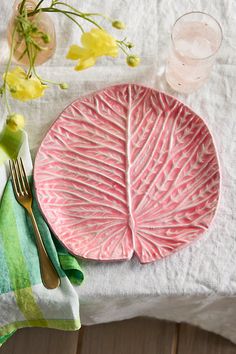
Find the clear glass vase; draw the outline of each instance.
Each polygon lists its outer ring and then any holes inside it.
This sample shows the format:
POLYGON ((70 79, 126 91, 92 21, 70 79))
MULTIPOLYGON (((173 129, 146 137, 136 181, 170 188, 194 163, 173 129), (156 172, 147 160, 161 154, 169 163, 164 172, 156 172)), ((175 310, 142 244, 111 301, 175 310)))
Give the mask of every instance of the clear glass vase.
MULTIPOLYGON (((47 35, 49 42, 47 43, 43 40, 41 36, 35 35, 33 39, 37 45, 42 49, 37 51, 34 47, 31 47, 32 55, 36 54, 35 65, 39 65, 49 60, 53 55, 56 49, 56 36, 54 24, 50 16, 44 12, 40 12, 30 17, 28 17, 33 24, 37 27, 39 31, 47 35)), ((26 47, 24 39, 20 36, 18 32, 15 32, 13 39, 13 35, 16 23, 16 18, 19 14, 19 10, 22 0, 16 0, 13 6, 13 13, 8 25, 7 34, 9 46, 11 46, 13 40, 14 43, 13 60, 19 64, 28 65, 30 64, 26 53, 24 54, 26 47)), ((28 12, 33 11, 37 3, 33 0, 26 0, 25 6, 28 12)))

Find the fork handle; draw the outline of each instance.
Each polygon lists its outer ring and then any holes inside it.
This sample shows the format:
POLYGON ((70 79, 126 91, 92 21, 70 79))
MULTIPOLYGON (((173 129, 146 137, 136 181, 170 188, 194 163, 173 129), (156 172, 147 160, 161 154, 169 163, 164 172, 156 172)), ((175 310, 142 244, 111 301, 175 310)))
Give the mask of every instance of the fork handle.
POLYGON ((60 284, 60 279, 48 255, 42 240, 33 212, 31 208, 28 211, 31 219, 35 234, 36 238, 36 243, 38 251, 40 265, 40 269, 42 281, 45 287, 49 289, 53 289, 57 288, 60 284))

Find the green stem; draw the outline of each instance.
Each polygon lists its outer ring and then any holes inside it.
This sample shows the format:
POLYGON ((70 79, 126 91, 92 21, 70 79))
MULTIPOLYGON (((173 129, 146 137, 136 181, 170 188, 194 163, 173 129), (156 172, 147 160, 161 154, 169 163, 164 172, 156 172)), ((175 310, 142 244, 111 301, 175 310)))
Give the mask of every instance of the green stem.
POLYGON ((19 13, 22 14, 23 10, 26 0, 23 0, 20 6, 19 13))
POLYGON ((31 42, 30 40, 32 46, 37 50, 39 50, 39 51, 43 49, 43 47, 41 47, 36 43, 34 39, 31 38, 31 42))
MULTIPOLYGON (((26 53, 29 61, 29 70, 28 68, 27 78, 29 78, 31 74, 32 70, 32 59, 30 51, 31 51, 31 47, 27 41, 26 40, 24 28, 23 22, 26 21, 23 16, 19 17, 17 24, 21 29, 22 33, 22 37, 25 43, 25 49, 23 53, 24 53, 24 56, 26 53)), ((25 14, 26 16, 28 15, 26 14, 25 14)), ((17 25, 16 28, 17 30, 17 25)), ((20 31, 19 29, 18 32, 20 31)), ((21 57, 23 57, 22 55, 21 57)), ((13 48, 13 45, 12 46, 13 48)))
POLYGON ((3 86, 4 98, 6 105, 9 116, 11 113, 11 111, 9 103, 7 98, 6 85, 7 74, 8 74, 12 59, 13 53, 14 43, 14 39, 17 28, 17 26, 15 26, 12 35, 11 42, 10 53, 6 68, 5 72, 3 86))
POLYGON ((19 62, 23 57, 24 57, 27 52, 27 50, 25 49, 18 59, 19 62))
POLYGON ((112 20, 110 17, 100 13, 83 13, 84 17, 94 16, 98 16, 103 18, 109 21, 109 22, 113 22, 113 18, 112 20))
POLYGON ((19 39, 17 40, 15 45, 13 49, 13 53, 16 53, 17 50, 21 44, 21 42, 23 38, 24 37, 20 35, 18 31, 19 37, 19 39))
POLYGON ((41 81, 41 79, 38 75, 35 68, 35 63, 37 55, 37 53, 35 52, 33 57, 32 60, 32 70, 34 74, 36 77, 37 78, 41 81))
POLYGON ((128 56, 129 54, 123 47, 123 45, 121 41, 116 40, 117 44, 122 51, 128 56))
POLYGON ((39 1, 39 2, 36 6, 34 10, 34 11, 38 9, 44 0, 43 0, 39 1))
POLYGON ((52 6, 59 5, 65 6, 69 8, 74 12, 79 14, 83 18, 87 20, 87 17, 92 16, 98 16, 103 18, 111 22, 112 22, 112 19, 109 17, 103 14, 99 13, 84 13, 79 11, 75 8, 70 5, 63 2, 58 2, 52 6))
POLYGON ((71 15, 79 17, 89 22, 94 24, 97 27, 101 29, 103 29, 101 26, 96 23, 97 22, 93 20, 87 17, 86 17, 82 14, 70 11, 62 10, 63 9, 58 9, 50 7, 45 7, 47 8, 41 8, 33 11, 29 13, 28 12, 28 17, 30 17, 36 14, 37 13, 41 12, 56 13, 61 13, 65 15, 71 15))
POLYGON ((15 25, 12 35, 11 41, 12 45, 11 43, 10 53, 6 68, 4 80, 4 85, 6 85, 6 76, 9 70, 11 64, 13 52, 14 43, 14 39, 16 31, 16 27, 15 25))
POLYGON ((8 100, 6 90, 4 92, 4 98, 7 110, 9 116, 10 114, 11 116, 11 110, 8 100))
POLYGON ((54 82, 49 80, 45 80, 40 77, 37 72, 35 66, 36 54, 35 54, 32 61, 32 69, 35 76, 41 83, 45 82, 50 83, 56 85, 60 85, 60 83, 54 82))
POLYGON ((77 10, 77 9, 70 5, 63 2, 58 2, 52 6, 59 5, 64 6, 69 8, 74 12, 78 14, 83 18, 85 19, 89 16, 97 16, 102 17, 107 20, 111 22, 112 22, 112 19, 109 17, 103 14, 99 13, 84 13, 80 11, 77 10))
POLYGON ((50 80, 46 80, 40 77, 37 73, 35 67, 33 67, 33 72, 37 79, 42 83, 48 83, 59 86, 61 83, 55 82, 50 80))
POLYGON ((71 16, 67 14, 65 14, 65 16, 72 20, 75 24, 76 23, 82 32, 83 33, 84 33, 84 29, 83 28, 79 23, 80 22, 78 22, 71 16))
MULTIPOLYGON (((26 42, 28 41, 25 41, 26 51, 28 57, 29 63, 29 69, 27 74, 27 78, 29 78, 31 74, 32 70, 32 59, 30 51, 31 49, 28 43, 26 42)), ((22 29, 23 31, 23 28, 21 24, 22 29)))
POLYGON ((53 7, 57 5, 60 5, 65 6, 69 8, 74 12, 82 16, 84 15, 84 14, 75 8, 68 4, 62 2, 58 2, 52 5, 52 7, 53 7))

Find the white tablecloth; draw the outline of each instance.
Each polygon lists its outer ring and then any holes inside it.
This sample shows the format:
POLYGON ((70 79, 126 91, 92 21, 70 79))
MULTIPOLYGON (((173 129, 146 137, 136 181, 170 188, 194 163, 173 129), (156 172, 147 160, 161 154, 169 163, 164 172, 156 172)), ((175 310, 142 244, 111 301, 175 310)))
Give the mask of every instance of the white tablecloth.
MULTIPOLYGON (((222 335, 236 342, 236 182, 236 44, 236 0, 216 0, 209 2, 202 0, 105 0, 101 2, 93 0, 84 2, 79 2, 85 11, 98 11, 107 14, 114 18, 119 18, 127 23, 126 33, 136 45, 135 51, 142 57, 142 63, 138 69, 127 68, 124 57, 114 60, 106 59, 100 60, 96 66, 83 72, 75 72, 72 67, 73 63, 65 60, 65 54, 69 44, 79 42, 80 32, 64 18, 58 15, 54 16, 58 41, 56 54, 51 60, 38 69, 43 77, 57 81, 66 81, 69 85, 68 91, 61 91, 56 88, 49 88, 44 97, 28 104, 13 102, 14 110, 23 112, 28 118, 26 130, 28 131, 30 147, 34 155, 43 137, 52 123, 63 108, 79 96, 116 83, 129 82, 147 85, 174 95, 205 119, 214 137, 219 154, 222 174, 221 200, 215 220, 209 231, 194 244, 167 258, 151 264, 141 265, 135 258, 128 262, 114 263, 101 263, 89 261, 82 261, 86 279, 82 287, 77 288, 81 303, 81 322, 88 325, 124 319, 142 315, 176 321, 185 321, 222 335), (219 20, 223 29, 224 41, 210 79, 199 91, 190 95, 182 95, 174 93, 166 86, 163 74, 170 36, 171 26, 179 15, 193 10, 200 10, 211 14, 219 20)), ((8 0, 2 0, 0 7, 0 69, 3 73, 7 50, 5 32, 12 5, 8 0)), ((79 4, 77 0, 66 0, 73 5, 79 4)), ((114 34, 120 34, 113 29, 114 34)))

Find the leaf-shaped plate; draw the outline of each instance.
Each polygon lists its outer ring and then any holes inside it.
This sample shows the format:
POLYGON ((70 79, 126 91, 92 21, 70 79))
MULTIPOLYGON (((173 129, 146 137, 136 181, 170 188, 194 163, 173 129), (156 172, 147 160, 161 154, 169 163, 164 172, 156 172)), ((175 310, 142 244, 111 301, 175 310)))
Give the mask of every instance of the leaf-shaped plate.
POLYGON ((40 207, 50 226, 59 239, 70 252, 84 258, 106 261, 130 259, 135 252, 141 263, 150 262, 164 257, 189 244, 207 230, 214 215, 218 203, 220 178, 218 161, 211 134, 202 119, 176 99, 153 89, 131 84, 124 84, 110 87, 86 97, 80 98, 68 106, 54 123, 44 139, 37 154, 34 172, 36 191, 40 207))

